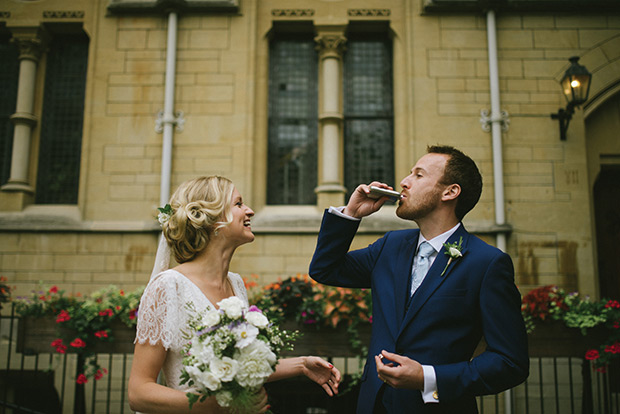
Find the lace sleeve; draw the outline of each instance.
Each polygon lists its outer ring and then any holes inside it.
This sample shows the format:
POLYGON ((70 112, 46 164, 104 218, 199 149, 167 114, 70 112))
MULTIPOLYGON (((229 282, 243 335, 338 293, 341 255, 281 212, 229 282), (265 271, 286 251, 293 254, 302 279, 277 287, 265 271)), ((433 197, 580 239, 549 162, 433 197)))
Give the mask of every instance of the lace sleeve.
POLYGON ((148 342, 151 346, 160 343, 167 349, 171 348, 176 349, 181 347, 182 334, 179 328, 185 325, 184 311, 180 302, 176 279, 166 271, 158 277, 150 281, 141 298, 138 310, 138 318, 136 338, 135 342, 142 344, 148 342))

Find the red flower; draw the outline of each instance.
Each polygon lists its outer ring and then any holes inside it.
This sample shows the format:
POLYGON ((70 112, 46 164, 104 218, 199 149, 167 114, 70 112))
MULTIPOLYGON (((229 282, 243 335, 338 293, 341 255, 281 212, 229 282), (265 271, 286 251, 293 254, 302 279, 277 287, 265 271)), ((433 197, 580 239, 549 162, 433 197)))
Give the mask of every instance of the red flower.
POLYGON ((65 322, 71 319, 71 317, 68 312, 64 311, 66 310, 61 310, 61 311, 58 315, 56 321, 57 323, 64 322, 65 322))
POLYGON ((121 295, 119 296, 124 296, 125 294, 124 290, 121 289, 119 293, 121 295))
POLYGON ((65 354, 67 349, 67 346, 63 344, 63 343, 62 339, 57 339, 53 341, 52 340, 51 346, 54 347, 55 347, 56 352, 61 354, 65 354))
POLYGON ((54 293, 54 294, 58 292, 58 290, 57 286, 54 286, 49 289, 49 293, 54 293))
POLYGON ((86 344, 81 338, 76 338, 72 343, 71 341, 70 345, 75 348, 83 348, 87 345, 86 344))
POLYGON ((39 300, 44 301, 48 298, 44 295, 40 295, 42 296, 39 296, 39 300))
POLYGON ((136 318, 137 313, 137 309, 136 309, 129 311, 129 319, 132 320, 136 318))
POLYGON ((592 349, 586 352, 585 358, 588 360, 595 360, 599 358, 600 356, 598 350, 592 349))
POLYGON ((106 330, 102 330, 100 331, 96 331, 94 335, 99 338, 107 338, 108 336, 108 332, 106 330))
POLYGON ((605 308, 610 308, 619 309, 620 307, 620 302, 619 302, 615 300, 609 300, 605 306, 605 308))
POLYGON ((110 308, 103 310, 99 312, 99 316, 113 316, 113 312, 112 309, 108 309, 110 308))
POLYGON ((118 307, 117 305, 115 309, 118 311, 122 310, 121 309, 121 307, 119 304, 118 307))
POLYGON ((103 371, 98 369, 94 376, 95 380, 97 380, 101 379, 104 375, 108 373, 107 369, 103 369, 103 371))
POLYGON ((79 374, 76 381, 79 384, 84 384, 88 382, 88 381, 87 377, 83 374, 79 374))

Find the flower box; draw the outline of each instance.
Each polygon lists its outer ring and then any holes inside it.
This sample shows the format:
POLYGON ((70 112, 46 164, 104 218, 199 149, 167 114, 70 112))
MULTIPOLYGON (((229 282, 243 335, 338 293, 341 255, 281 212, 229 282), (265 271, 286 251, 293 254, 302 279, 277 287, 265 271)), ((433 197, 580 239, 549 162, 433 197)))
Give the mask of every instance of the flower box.
MULTIPOLYGON (((19 320, 16 351, 29 355, 43 353, 55 353, 55 348, 51 345, 52 341, 56 340, 61 332, 63 337, 71 337, 70 331, 64 328, 59 328, 54 317, 23 317, 19 320)), ((101 341, 94 345, 88 344, 88 349, 98 353, 112 354, 113 353, 133 353, 136 332, 135 327, 129 327, 117 320, 110 324, 112 341, 101 341)), ((76 352, 69 345, 67 352, 76 352)))
POLYGON ((542 322, 536 322, 536 327, 528 336, 529 353, 531 357, 575 357, 584 358, 586 351, 597 347, 606 340, 609 334, 608 329, 603 326, 598 326, 594 328, 588 329, 587 335, 583 335, 580 329, 566 327, 562 321, 554 320, 550 320, 542 322))
MULTIPOLYGON (((351 341, 351 336, 344 325, 340 325, 336 328, 322 326, 318 329, 316 325, 305 325, 299 324, 295 321, 285 321, 280 328, 292 331, 298 330, 302 335, 295 343, 294 351, 283 351, 284 355, 294 356, 311 355, 335 357, 355 357, 360 356, 360 350, 352 348, 351 341)), ((370 344, 371 326, 366 324, 358 328, 358 334, 361 345, 366 347, 370 344)))

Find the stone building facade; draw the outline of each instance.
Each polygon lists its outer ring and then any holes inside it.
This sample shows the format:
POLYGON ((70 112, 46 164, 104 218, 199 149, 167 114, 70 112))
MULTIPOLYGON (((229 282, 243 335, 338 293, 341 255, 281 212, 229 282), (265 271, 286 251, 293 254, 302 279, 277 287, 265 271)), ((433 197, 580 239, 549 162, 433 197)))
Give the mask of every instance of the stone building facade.
MULTIPOLYGON (((19 294, 26 294, 41 281, 83 294, 113 283, 128 290, 147 283, 157 243, 156 208, 179 183, 195 176, 217 174, 231 178, 254 212, 255 242, 239 249, 230 269, 246 277, 256 273, 262 283, 307 272, 324 207, 344 204, 351 178, 368 171, 363 158, 382 153, 385 181, 396 187, 430 143, 454 145, 478 161, 485 183, 480 204, 465 218, 466 227, 486 240, 505 249, 513 258, 521 291, 551 283, 598 297, 602 288, 619 296, 620 288, 609 279, 618 269, 618 248, 609 242, 617 233, 617 172, 620 162, 620 9, 610 1, 572 2, 561 14, 551 2, 541 2, 534 11, 518 1, 500 2, 490 14, 475 1, 455 2, 420 0, 193 0, 182 1, 70 0, 15 0, 0 2, 0 40, 6 97, 2 111, 0 214, 0 271, 19 294), (559 83, 573 55, 593 74, 588 99, 574 114, 563 141, 551 115, 567 105, 559 83), (302 92, 312 97, 293 123, 273 109, 283 93, 304 86, 294 78, 297 70, 316 82, 302 92), (372 53, 381 52, 384 66, 376 70, 374 80, 365 80, 364 68, 374 62, 365 55, 368 44, 372 53), (54 81, 66 73, 65 62, 75 62, 81 82, 67 75, 70 86, 54 81), (372 87, 383 87, 381 109, 355 107, 375 97, 372 87), (82 104, 68 118, 67 124, 53 122, 68 102, 82 104), (492 113, 491 84, 498 85, 500 113, 492 113), (286 140, 300 133, 304 144, 287 148, 286 140), (294 171, 293 184, 270 180, 294 171), (374 139, 383 144, 365 148, 356 162, 355 151, 374 139), (314 165, 302 167, 309 178, 300 177, 299 162, 309 159, 314 165), (288 55, 306 50, 300 59, 287 64, 288 55), (280 158, 271 152, 272 144, 285 152, 280 158), (71 158, 60 157, 65 146, 71 147, 71 158), (364 137, 364 125, 374 125, 371 133, 364 137), (69 89, 76 92, 67 99, 61 95, 69 89), (290 199, 275 198, 290 191, 290 199), (497 77, 492 69, 496 54, 497 77)), ((415 225, 396 219, 393 206, 387 206, 374 217, 365 219, 354 247, 363 247, 390 229, 415 225)), ((299 95, 291 94, 295 106, 300 104, 299 95)))

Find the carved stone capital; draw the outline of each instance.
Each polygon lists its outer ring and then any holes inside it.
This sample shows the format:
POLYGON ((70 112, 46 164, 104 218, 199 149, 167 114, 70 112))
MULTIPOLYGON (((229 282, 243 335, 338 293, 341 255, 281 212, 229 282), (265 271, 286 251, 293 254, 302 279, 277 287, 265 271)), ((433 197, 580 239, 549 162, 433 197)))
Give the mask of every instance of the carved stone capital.
POLYGON ((41 27, 11 27, 10 29, 13 35, 12 40, 18 47, 20 52, 19 57, 20 60, 27 59, 38 62, 48 43, 49 37, 46 31, 41 27))
POLYGON ((346 49, 346 45, 347 39, 343 34, 335 34, 330 33, 326 34, 320 34, 314 39, 317 44, 317 49, 321 58, 332 57, 341 58, 343 53, 346 49))

